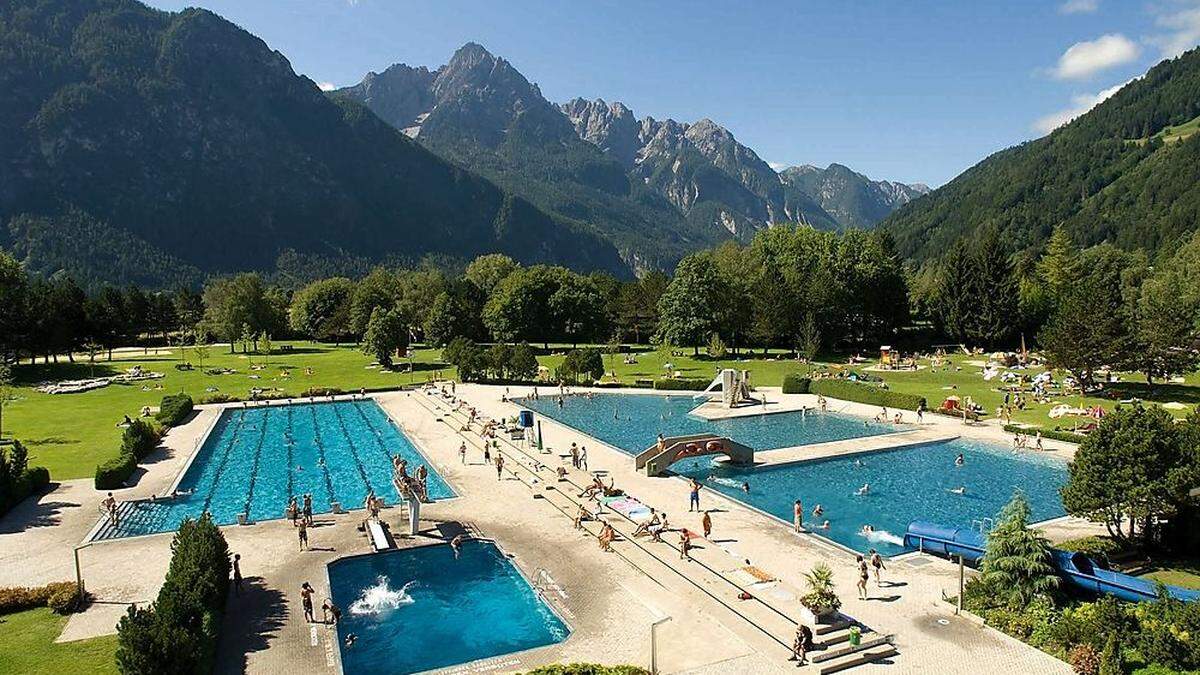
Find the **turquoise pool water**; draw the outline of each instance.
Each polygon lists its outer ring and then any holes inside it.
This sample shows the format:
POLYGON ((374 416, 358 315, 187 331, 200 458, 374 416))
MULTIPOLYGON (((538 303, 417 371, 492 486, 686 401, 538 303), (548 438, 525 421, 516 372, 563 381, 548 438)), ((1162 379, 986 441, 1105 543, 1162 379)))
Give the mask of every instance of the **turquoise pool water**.
MULTIPOLYGON (((810 529, 828 519, 829 530, 812 530, 854 550, 865 551, 874 547, 886 556, 903 552, 902 537, 910 521, 925 520, 949 526, 971 527, 974 521, 993 518, 1019 488, 1029 500, 1034 520, 1044 520, 1065 515, 1058 491, 1066 479, 1066 464, 1048 457, 1025 454, 1017 455, 1002 447, 960 439, 951 441, 838 458, 759 468, 716 465, 712 456, 680 461, 671 466, 674 472, 701 480, 708 487, 791 523, 795 499, 802 499, 805 509, 805 523, 810 529), (859 533, 863 525, 871 525, 876 532, 868 538, 859 533), (824 507, 824 515, 818 518, 811 514, 817 503, 824 507), (866 495, 854 494, 863 484, 870 484, 866 495), (956 467, 955 457, 962 452, 965 464, 956 467), (743 481, 750 483, 750 494, 744 493, 740 487, 743 481), (963 495, 950 491, 965 486, 963 495)), ((708 509, 714 502, 701 503, 708 509)))
POLYGON ((601 393, 590 399, 584 396, 566 396, 560 408, 557 397, 544 396, 537 400, 527 398, 516 400, 519 404, 579 430, 635 456, 653 444, 658 434, 673 436, 710 432, 731 438, 757 450, 772 449, 891 433, 908 427, 867 422, 857 418, 829 413, 803 415, 798 412, 776 413, 710 421, 687 414, 700 403, 691 396, 667 396, 640 394, 601 393))
POLYGON ((328 572, 334 602, 344 611, 338 628, 343 673, 401 674, 419 672, 559 643, 569 635, 569 628, 539 597, 504 554, 491 542, 466 540, 457 559, 449 546, 439 545, 360 556, 329 563, 328 572), (352 646, 346 646, 346 637, 352 633, 357 637, 352 646))
POLYGON ((177 487, 182 494, 174 499, 138 503, 120 519, 119 527, 102 529, 97 539, 129 536, 176 530, 182 520, 209 511, 218 524, 235 524, 240 513, 248 513, 250 522, 282 518, 290 496, 312 495, 314 513, 328 513, 334 500, 347 509, 362 508, 369 488, 391 505, 399 499, 391 480, 391 456, 398 454, 408 460, 410 475, 420 463, 428 468, 427 488, 431 499, 448 498, 454 494, 435 469, 373 400, 354 401, 248 408, 232 408, 224 410, 177 487))

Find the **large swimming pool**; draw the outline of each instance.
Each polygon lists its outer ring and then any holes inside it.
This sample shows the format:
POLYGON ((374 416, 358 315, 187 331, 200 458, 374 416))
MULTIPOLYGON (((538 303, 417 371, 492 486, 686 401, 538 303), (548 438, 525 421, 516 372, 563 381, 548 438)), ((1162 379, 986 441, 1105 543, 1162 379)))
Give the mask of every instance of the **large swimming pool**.
POLYGON ((348 509, 361 508, 371 488, 389 504, 396 504, 399 498, 391 480, 391 456, 398 454, 408 461, 410 475, 420 463, 430 469, 426 486, 432 499, 452 497, 454 493, 427 460, 373 400, 247 408, 224 409, 178 486, 178 498, 125 505, 118 527, 103 526, 94 538, 101 539, 173 531, 185 517, 195 518, 208 510, 219 525, 235 524, 244 512, 251 521, 283 518, 290 496, 302 503, 303 494, 311 494, 315 513, 330 512, 333 501, 348 509))
POLYGON ((586 433, 634 456, 653 445, 659 433, 669 436, 709 433, 725 436, 757 450, 773 449, 891 433, 908 427, 868 422, 855 418, 831 413, 802 415, 799 411, 753 415, 714 421, 688 415, 701 402, 689 396, 667 396, 646 394, 600 393, 591 398, 576 395, 563 398, 561 408, 558 397, 544 396, 536 400, 526 398, 517 400, 519 404, 586 433))
POLYGON ((1066 479, 1066 464, 1050 457, 1014 453, 1002 447, 962 439, 885 451, 760 468, 731 466, 705 456, 673 463, 672 471, 701 480, 708 487, 791 523, 795 499, 803 500, 806 527, 858 552, 874 548, 887 556, 903 552, 902 537, 910 521, 925 520, 950 526, 969 527, 981 525, 984 518, 993 518, 1019 488, 1030 502, 1034 520, 1044 520, 1065 515, 1058 491, 1066 479), (811 510, 820 503, 825 515, 814 518, 811 510), (862 526, 869 525, 876 531, 868 537, 861 535, 862 526), (864 483, 870 486, 866 495, 855 494, 864 483), (957 467, 954 460, 962 452, 964 464, 957 467), (812 529, 828 519, 829 529, 812 529), (751 484, 748 495, 739 487, 744 482, 751 484), (962 495, 951 491, 965 487, 962 495))
POLYGON ((491 542, 466 540, 458 558, 446 544, 362 556, 331 562, 327 568, 334 602, 344 611, 337 627, 344 673, 404 674, 425 671, 540 647, 562 641, 570 634, 567 625, 547 606, 503 553, 491 542), (346 637, 352 633, 357 637, 351 646, 346 646, 346 637))

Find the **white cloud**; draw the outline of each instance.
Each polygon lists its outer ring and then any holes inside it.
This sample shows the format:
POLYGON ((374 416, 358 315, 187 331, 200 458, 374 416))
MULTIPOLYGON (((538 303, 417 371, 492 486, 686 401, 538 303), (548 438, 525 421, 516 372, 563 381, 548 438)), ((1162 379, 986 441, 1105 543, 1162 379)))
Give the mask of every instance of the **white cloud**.
POLYGON ((1166 32, 1149 37, 1149 41, 1160 48, 1162 58, 1172 58, 1200 44, 1200 0, 1180 0, 1170 6, 1169 10, 1161 10, 1154 23, 1166 32))
POLYGON ((1070 107, 1042 117, 1033 122, 1032 128, 1043 135, 1047 134, 1090 110, 1114 94, 1130 82, 1127 81, 1094 94, 1086 93, 1073 96, 1070 107))
POLYGON ((1093 13, 1098 10, 1099 0, 1067 0, 1059 6, 1059 12, 1063 14, 1068 14, 1093 13))
POLYGON ((1054 71, 1054 76, 1060 79, 1080 79, 1088 77, 1100 71, 1135 60, 1141 51, 1133 41, 1121 34, 1107 34, 1091 41, 1081 41, 1068 48, 1059 59, 1054 71))
POLYGON ((317 85, 321 91, 331 91, 337 89, 337 85, 326 81, 318 82, 317 85))

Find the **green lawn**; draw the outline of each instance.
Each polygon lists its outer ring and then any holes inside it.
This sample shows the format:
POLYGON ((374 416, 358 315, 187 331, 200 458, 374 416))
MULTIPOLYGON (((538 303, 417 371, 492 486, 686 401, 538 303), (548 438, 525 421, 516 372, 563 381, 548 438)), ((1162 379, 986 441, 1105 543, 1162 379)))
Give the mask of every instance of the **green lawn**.
POLYGON ((1143 575, 1143 577, 1160 581, 1165 584, 1178 586, 1191 589, 1200 589, 1200 566, 1184 561, 1171 561, 1152 572, 1143 575))
POLYGON ((115 657, 117 638, 113 635, 60 644, 53 642, 61 633, 69 618, 55 614, 46 607, 0 616, 0 674, 39 674, 84 673, 95 674, 116 673, 115 657))
MULTIPOLYGON (((150 382, 151 391, 142 391, 142 384, 114 385, 84 393, 51 395, 37 392, 30 386, 39 382, 90 377, 93 369, 85 360, 72 363, 20 365, 15 372, 21 387, 17 388, 16 397, 4 410, 3 434, 21 439, 30 449, 30 465, 46 465, 55 481, 92 476, 97 464, 116 455, 122 431, 115 426, 127 414, 135 417, 144 405, 157 406, 164 394, 185 391, 198 401, 211 386, 223 393, 247 397, 250 387, 277 388, 294 395, 312 387, 335 387, 347 390, 369 387, 396 386, 431 379, 440 366, 435 359, 441 355, 433 350, 418 350, 414 356, 415 372, 389 372, 368 368, 372 360, 354 347, 338 347, 296 341, 291 352, 278 352, 271 356, 266 370, 252 372, 250 363, 261 364, 266 360, 260 355, 229 354, 227 347, 212 347, 204 369, 229 368, 238 372, 224 375, 208 375, 199 370, 177 371, 178 353, 117 353, 111 362, 98 357, 94 370, 96 375, 115 374, 139 364, 143 369, 165 373, 165 378, 150 382), (290 378, 281 377, 282 367, 289 367, 290 378), (312 368, 312 375, 305 375, 305 368, 312 368), (152 389, 159 383, 164 389, 152 389)), ((186 358, 196 365, 195 355, 189 348, 186 358)))
MULTIPOLYGON (((237 372, 218 376, 176 369, 177 353, 118 353, 112 361, 96 360, 96 374, 121 372, 136 365, 165 374, 161 390, 142 391, 142 385, 114 385, 87 393, 51 395, 38 393, 29 386, 37 382, 88 377, 93 369, 85 362, 18 366, 16 374, 23 385, 4 413, 4 433, 21 439, 30 447, 31 463, 47 466, 55 480, 89 477, 98 463, 116 455, 120 434, 116 426, 124 414, 136 415, 143 405, 157 406, 163 394, 185 390, 198 400, 213 386, 221 392, 246 397, 251 387, 276 387, 289 394, 297 394, 311 387, 334 387, 349 391, 364 387, 398 386, 432 379, 439 368, 444 378, 454 373, 439 362, 439 351, 419 348, 414 354, 415 372, 385 372, 368 367, 372 360, 353 346, 336 346, 294 341, 291 352, 275 352, 266 370, 254 371, 249 366, 266 361, 262 355, 229 354, 227 348, 213 347, 205 368, 230 368, 237 372), (280 376, 286 366, 292 376, 280 376)), ((620 382, 631 386, 638 380, 654 380, 676 371, 688 378, 710 379, 720 367, 751 370, 753 384, 778 387, 789 372, 807 372, 815 367, 792 360, 779 351, 744 353, 742 358, 711 359, 690 353, 670 357, 646 348, 636 353, 636 363, 624 363, 622 355, 604 355, 606 368, 614 369, 620 382)), ((927 367, 917 371, 878 372, 893 390, 925 396, 930 406, 935 408, 948 395, 970 396, 992 413, 1004 398, 997 379, 987 383, 981 378, 980 356, 951 355, 951 366, 934 372, 927 367)), ((1193 373, 1184 384, 1147 386, 1139 375, 1125 375, 1121 383, 1109 386, 1122 398, 1134 396, 1161 403, 1176 402, 1189 406, 1170 410, 1179 417, 1200 402, 1200 378, 1193 373)), ((1100 404, 1111 408, 1113 399, 1071 396, 1015 413, 1013 420, 1052 428, 1070 421, 1049 419, 1047 412, 1057 402, 1083 407, 1100 404)), ((560 364, 567 346, 552 346, 551 353, 538 360, 552 370, 560 364)), ((848 367, 842 363, 815 366, 835 370, 848 367)), ((188 350, 185 358, 196 364, 195 354, 188 350)), ((855 364, 856 371, 872 364, 855 364)))

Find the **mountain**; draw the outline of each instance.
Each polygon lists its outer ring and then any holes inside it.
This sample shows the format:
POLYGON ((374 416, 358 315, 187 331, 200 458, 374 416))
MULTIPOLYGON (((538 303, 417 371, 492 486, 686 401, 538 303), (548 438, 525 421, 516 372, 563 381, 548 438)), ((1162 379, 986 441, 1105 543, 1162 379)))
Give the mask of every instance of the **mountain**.
MULTIPOLYGON (((65 269, 89 279, 124 283, 135 269, 144 283, 176 283, 209 273, 271 268, 282 251, 329 260, 418 259, 430 253, 462 258, 499 250, 527 263, 549 262, 629 274, 614 246, 580 223, 552 215, 484 178, 448 162, 386 124, 360 104, 325 96, 310 79, 295 74, 287 59, 254 36, 209 11, 190 9, 175 14, 153 10, 131 0, 8 0, 0 6, 0 202, 0 246, 13 249, 32 271, 65 269), (80 235, 94 238, 93 246, 80 246, 80 235)), ((569 125, 562 121, 559 132, 574 135, 569 125)))
MULTIPOLYGON (((577 99, 556 106, 506 60, 495 56, 476 43, 467 43, 438 69, 400 64, 367 74, 360 83, 331 93, 333 99, 360 101, 384 120, 434 152, 483 175, 559 217, 591 227, 616 245, 624 260, 636 269, 669 268, 684 254, 732 238, 746 241, 761 229, 780 222, 802 222, 821 229, 872 226, 880 217, 877 205, 847 210, 852 215, 843 223, 802 186, 784 180, 751 149, 739 143, 729 131, 707 118, 694 123, 638 118, 625 104, 577 99)), ((881 186, 878 201, 886 203, 881 186)))
POLYGON ((789 188, 771 168, 751 149, 739 143, 729 131, 706 118, 690 125, 670 119, 659 121, 649 117, 638 120, 627 106, 619 102, 610 105, 599 99, 593 101, 577 98, 560 106, 581 138, 590 142, 621 163, 630 174, 661 194, 691 220, 717 222, 733 235, 745 238, 768 224, 783 222, 804 222, 820 229, 836 229, 840 224, 805 193, 789 188))
POLYGON ((1062 225, 1078 244, 1089 245, 1107 241, 1127 249, 1143 248, 1151 252, 1170 251, 1200 223, 1200 134, 1194 134, 1200 114, 1200 49, 1196 49, 1157 65, 1087 113, 1041 138, 995 153, 937 190, 900 208, 881 224, 893 233, 900 253, 919 259, 931 259, 984 224, 996 226, 1014 251, 1039 248, 1055 226, 1062 225))
POLYGON ((382 119, 441 156, 480 173, 558 217, 598 231, 618 248, 624 260, 636 269, 670 268, 685 253, 715 244, 728 236, 722 228, 691 224, 667 200, 627 174, 621 164, 577 136, 569 120, 506 60, 494 56, 477 44, 469 43, 458 50, 447 64, 435 70, 398 64, 378 73, 369 73, 359 84, 331 93, 333 100, 361 102, 382 119))
POLYGON ((883 180, 875 181, 842 165, 834 163, 823 169, 810 165, 786 168, 779 173, 783 182, 810 196, 843 227, 871 228, 901 206, 929 192, 929 187, 921 183, 907 184, 883 180))

